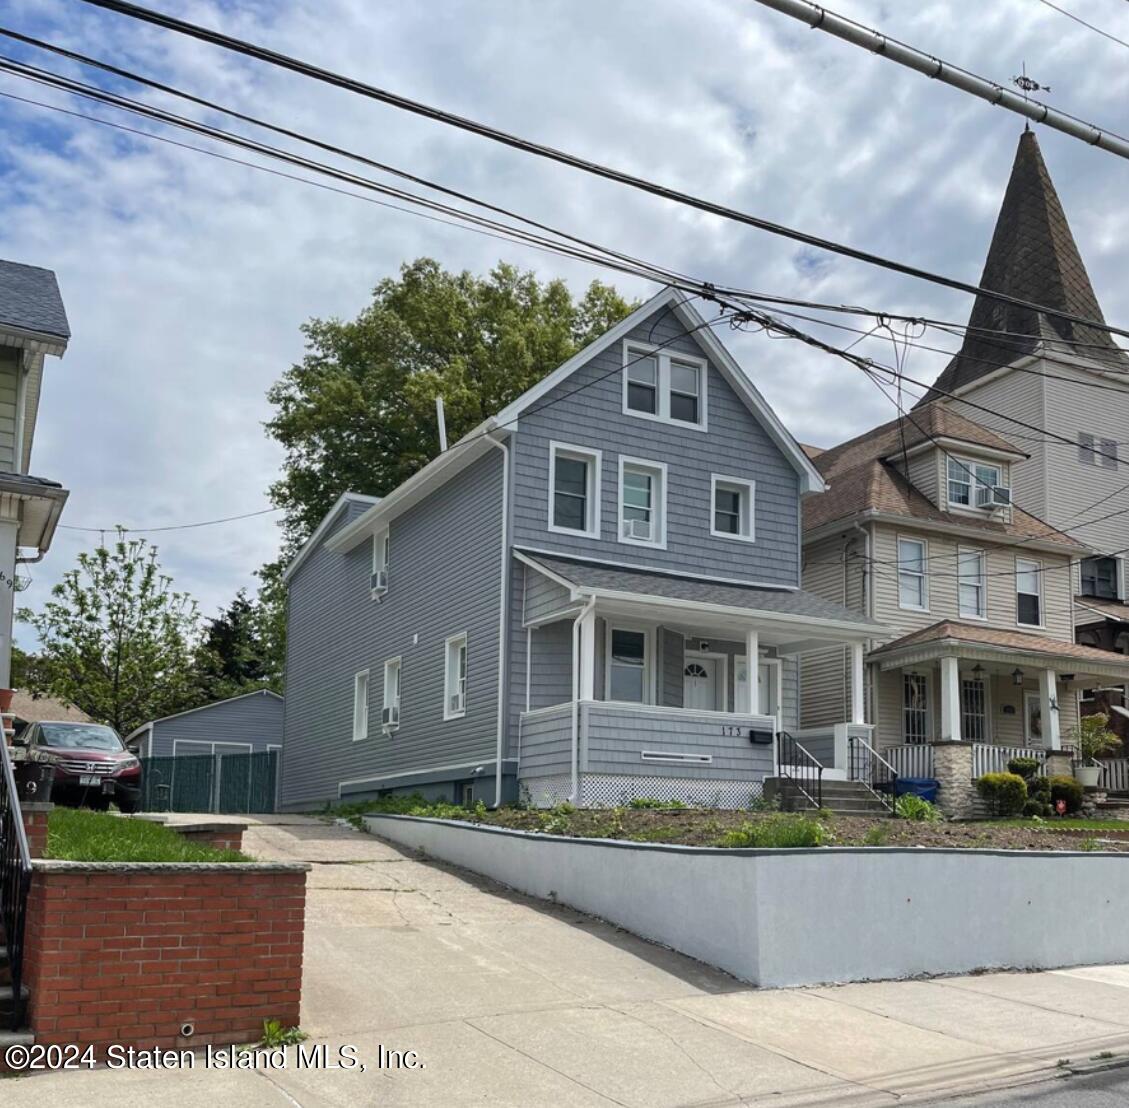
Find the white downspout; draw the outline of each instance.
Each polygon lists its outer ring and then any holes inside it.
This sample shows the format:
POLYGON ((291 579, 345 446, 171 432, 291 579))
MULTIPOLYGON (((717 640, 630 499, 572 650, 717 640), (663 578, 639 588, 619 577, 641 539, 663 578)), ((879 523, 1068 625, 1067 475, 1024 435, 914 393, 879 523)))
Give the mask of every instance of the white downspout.
POLYGON ((571 740, 571 781, 570 802, 578 806, 580 797, 579 780, 579 723, 581 680, 580 674, 581 658, 581 626, 586 616, 593 611, 596 603, 595 597, 589 597, 573 622, 573 643, 572 656, 573 662, 571 740))
POLYGON ((507 687, 506 676, 506 644, 508 628, 509 556, 509 499, 510 452, 505 444, 488 435, 486 441, 501 450, 503 455, 502 500, 498 656, 496 760, 494 809, 502 805, 503 779, 503 762, 506 712, 505 693, 507 687))

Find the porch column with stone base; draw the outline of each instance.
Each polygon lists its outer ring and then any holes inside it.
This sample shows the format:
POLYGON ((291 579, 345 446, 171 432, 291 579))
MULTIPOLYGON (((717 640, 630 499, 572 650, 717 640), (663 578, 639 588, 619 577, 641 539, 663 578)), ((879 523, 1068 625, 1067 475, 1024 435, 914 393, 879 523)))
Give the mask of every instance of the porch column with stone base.
POLYGON ((972 778, 973 758, 973 744, 965 742, 943 742, 933 743, 933 776, 938 782, 937 804, 948 819, 971 819, 980 814, 980 799, 972 778))

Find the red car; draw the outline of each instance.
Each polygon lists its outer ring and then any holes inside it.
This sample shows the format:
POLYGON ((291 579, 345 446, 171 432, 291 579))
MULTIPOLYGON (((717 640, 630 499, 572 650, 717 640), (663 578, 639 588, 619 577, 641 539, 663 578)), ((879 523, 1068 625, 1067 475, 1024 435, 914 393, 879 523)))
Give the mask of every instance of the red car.
POLYGON ((141 762, 126 749, 120 737, 112 727, 92 723, 40 721, 32 724, 14 741, 27 747, 27 760, 52 764, 55 769, 51 798, 53 802, 106 810, 112 800, 123 813, 134 813, 141 807, 141 762))

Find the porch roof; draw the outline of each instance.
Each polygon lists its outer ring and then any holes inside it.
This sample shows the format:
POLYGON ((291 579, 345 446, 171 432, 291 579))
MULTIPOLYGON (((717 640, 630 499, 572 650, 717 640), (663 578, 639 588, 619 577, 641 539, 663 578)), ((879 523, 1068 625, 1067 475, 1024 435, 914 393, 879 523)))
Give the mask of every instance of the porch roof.
POLYGON ((845 607, 799 589, 772 589, 648 571, 519 550, 523 561, 570 588, 577 597, 658 603, 744 617, 756 615, 769 620, 839 629, 864 638, 880 638, 889 633, 885 626, 865 618, 845 607))
POLYGON ((1121 622, 1129 622, 1129 605, 1119 600, 1108 600, 1091 597, 1075 596, 1075 625, 1079 626, 1087 624, 1099 623, 1106 619, 1121 622))
POLYGON ((1129 679, 1129 657, 1063 640, 1033 633, 964 623, 957 621, 941 621, 887 643, 872 651, 868 657, 879 662, 884 670, 952 655, 1029 666, 1039 660, 1045 668, 1073 671, 1090 675, 1129 679))

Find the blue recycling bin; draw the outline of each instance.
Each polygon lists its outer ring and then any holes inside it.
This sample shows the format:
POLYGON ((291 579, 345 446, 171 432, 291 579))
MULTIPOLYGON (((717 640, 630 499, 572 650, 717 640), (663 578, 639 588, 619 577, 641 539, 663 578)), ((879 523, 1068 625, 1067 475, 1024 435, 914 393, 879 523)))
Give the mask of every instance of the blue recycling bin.
POLYGON ((935 802, 939 784, 936 779, 927 777, 898 777, 896 782, 895 791, 896 796, 907 795, 914 795, 931 803, 935 802))

